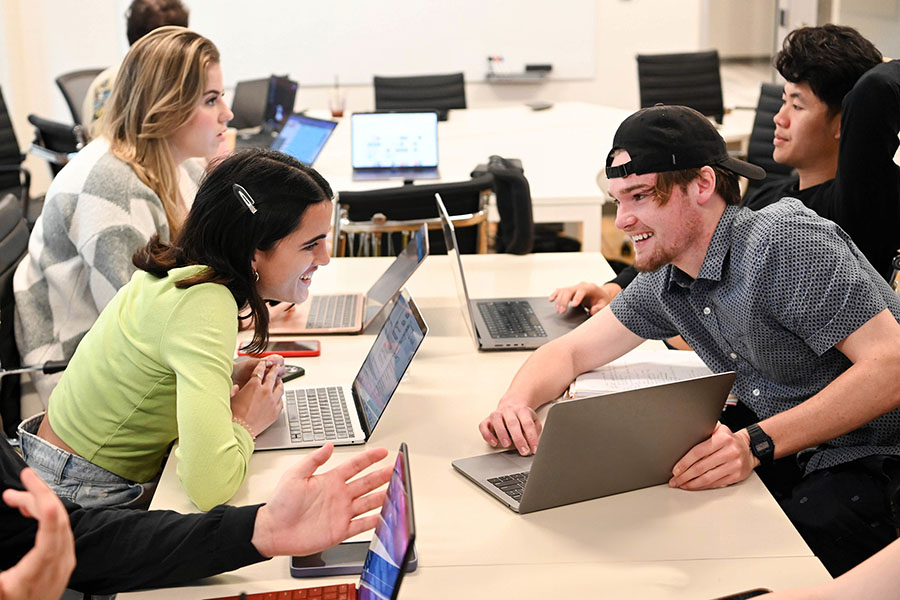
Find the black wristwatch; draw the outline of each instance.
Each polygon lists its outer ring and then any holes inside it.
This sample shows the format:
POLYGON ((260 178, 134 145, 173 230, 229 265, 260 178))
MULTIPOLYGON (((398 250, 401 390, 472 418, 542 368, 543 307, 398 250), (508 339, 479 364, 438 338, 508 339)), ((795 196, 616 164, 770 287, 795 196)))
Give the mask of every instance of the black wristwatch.
POLYGON ((770 464, 774 459, 774 444, 770 436, 767 435, 758 424, 753 424, 746 427, 750 440, 750 451, 760 462, 760 466, 770 464))

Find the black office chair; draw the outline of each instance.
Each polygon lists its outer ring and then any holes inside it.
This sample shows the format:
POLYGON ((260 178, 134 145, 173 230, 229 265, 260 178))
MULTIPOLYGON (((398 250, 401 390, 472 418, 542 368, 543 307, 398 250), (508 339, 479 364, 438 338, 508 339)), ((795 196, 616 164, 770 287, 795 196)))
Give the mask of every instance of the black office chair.
POLYGON ((56 83, 61 91, 73 117, 74 123, 81 126, 83 122, 82 107, 89 88, 93 81, 104 69, 97 68, 75 71, 63 74, 56 78, 56 83))
MULTIPOLYGON (((29 231, 24 219, 21 206, 17 198, 10 193, 0 198, 0 366, 3 370, 16 369, 20 367, 19 355, 15 344, 13 323, 14 311, 14 302, 12 288, 12 280, 16 267, 27 252, 29 231)), ((20 420, 20 407, 21 385, 19 375, 3 376, 0 370, 0 420, 7 436, 14 437, 16 428, 20 420)))
POLYGON ((754 121, 748 144, 747 161, 764 168, 767 174, 766 178, 762 180, 749 180, 748 187, 743 196, 747 197, 763 185, 774 180, 787 178, 794 172, 792 167, 775 162, 773 158, 775 125, 773 119, 775 115, 780 109, 783 86, 778 84, 762 83, 754 121))
POLYGON ((62 123, 50 120, 31 114, 28 119, 35 129, 35 137, 29 150, 33 154, 47 161, 52 175, 55 176, 77 153, 87 143, 82 126, 62 123))
POLYGON ((69 361, 49 361, 41 365, 33 366, 22 366, 14 335, 14 309, 13 276, 18 265, 28 252, 29 230, 24 218, 21 205, 13 194, 8 194, 0 198, 0 425, 5 435, 11 438, 16 436, 16 429, 21 419, 20 405, 21 393, 20 373, 32 372, 55 373, 65 369, 69 361))
POLYGON ((21 152, 1 90, 0 91, 0 197, 8 193, 14 194, 23 205, 28 203, 30 186, 30 172, 22 166, 25 156, 21 152))
POLYGON ((637 55, 640 102, 641 108, 651 107, 658 103, 689 106, 707 116, 712 116, 719 124, 723 121, 724 109, 719 56, 716 50, 702 52, 673 54, 637 55))
POLYGON ((494 177, 488 174, 462 182, 416 185, 356 192, 338 192, 337 213, 335 220, 335 243, 333 251, 335 255, 355 256, 376 255, 395 255, 403 249, 407 238, 400 232, 414 232, 424 223, 428 225, 430 250, 431 254, 445 254, 446 250, 434 194, 439 192, 457 227, 457 236, 460 249, 463 253, 486 252, 486 238, 487 202, 493 189, 494 177))
POLYGON ((500 219, 496 229, 495 248, 497 253, 527 254, 533 251, 535 240, 535 227, 533 219, 533 211, 529 184, 520 160, 503 158, 497 155, 491 155, 487 164, 478 165, 471 175, 475 177, 488 173, 494 177, 494 187, 497 209, 500 219))
POLYGON ((440 120, 446 120, 449 109, 466 109, 466 99, 463 72, 449 74, 395 77, 374 76, 375 110, 408 109, 433 109, 438 111, 440 120))

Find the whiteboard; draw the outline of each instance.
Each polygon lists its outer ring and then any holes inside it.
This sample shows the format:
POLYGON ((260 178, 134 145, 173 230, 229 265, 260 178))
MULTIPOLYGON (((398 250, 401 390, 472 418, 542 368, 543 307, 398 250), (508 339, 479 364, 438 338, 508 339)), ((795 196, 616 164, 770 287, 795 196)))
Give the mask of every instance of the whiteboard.
POLYGON ((288 74, 303 85, 329 85, 337 75, 342 84, 371 84, 373 75, 408 75, 464 71, 466 81, 484 81, 488 55, 501 55, 504 59, 497 71, 522 72, 526 63, 552 63, 552 79, 591 79, 595 77, 596 0, 368 0, 188 0, 191 27, 211 39, 220 50, 227 88, 237 81, 260 78, 273 73, 288 74))

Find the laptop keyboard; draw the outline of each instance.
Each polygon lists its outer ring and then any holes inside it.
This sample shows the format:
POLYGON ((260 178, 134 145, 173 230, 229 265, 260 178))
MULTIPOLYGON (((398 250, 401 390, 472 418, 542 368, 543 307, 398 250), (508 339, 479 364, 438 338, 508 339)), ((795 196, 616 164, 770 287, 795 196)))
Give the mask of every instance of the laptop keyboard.
POLYGON ((348 295, 312 296, 311 306, 306 326, 309 329, 344 327, 349 327, 353 325, 356 317, 358 304, 360 297, 349 293, 348 295))
POLYGON ((352 424, 342 387, 319 387, 321 388, 285 389, 284 396, 292 443, 321 442, 352 437, 352 424))
POLYGON ((529 471, 510 474, 488 479, 487 481, 518 502, 521 498, 529 473, 529 471))
POLYGON ((546 333, 529 302, 525 301, 497 301, 493 302, 481 302, 477 303, 479 311, 488 329, 489 335, 493 338, 521 338, 546 337, 546 333))
POLYGON ((216 598, 208 600, 238 600, 242 598, 249 600, 354 600, 358 597, 355 585, 351 584, 335 584, 328 586, 286 590, 264 593, 253 593, 216 598))

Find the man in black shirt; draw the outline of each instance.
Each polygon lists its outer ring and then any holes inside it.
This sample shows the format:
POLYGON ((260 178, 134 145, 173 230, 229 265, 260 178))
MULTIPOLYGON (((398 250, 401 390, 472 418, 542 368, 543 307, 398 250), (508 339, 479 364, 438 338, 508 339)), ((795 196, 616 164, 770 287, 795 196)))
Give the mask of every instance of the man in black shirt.
MULTIPOLYGON (((837 223, 848 233, 869 261, 886 280, 891 275, 891 261, 900 247, 900 167, 893 162, 900 130, 900 61, 882 62, 882 54, 853 28, 830 25, 797 29, 789 34, 775 60, 775 66, 786 80, 782 107, 775 117, 774 161, 795 167, 798 175, 766 184, 743 202, 747 207, 758 209, 787 197, 797 198, 820 215, 837 223)), ((570 304, 583 305, 593 313, 609 303, 616 294, 636 277, 637 271, 629 266, 615 279, 601 286, 587 282, 553 291, 550 298, 562 313, 570 304)))
POLYGON ((10 492, 24 489, 19 477, 26 465, 5 440, 0 442, 0 482, 4 493, 0 508, 0 571, 0 599, 46 597, 33 595, 30 590, 53 591, 53 581, 68 580, 68 587, 93 594, 107 594, 148 587, 167 587, 249 565, 277 555, 309 555, 375 526, 379 515, 359 516, 380 507, 384 500, 384 491, 372 492, 390 479, 391 466, 346 482, 387 455, 385 449, 371 449, 326 472, 314 475, 314 471, 328 460, 334 447, 329 445, 302 458, 284 474, 268 504, 242 507, 218 506, 207 513, 183 515, 172 511, 144 511, 114 508, 85 509, 64 500, 62 512, 58 501, 36 477, 23 476, 30 489, 26 492, 10 492), (67 513, 74 539, 76 563, 70 579, 61 567, 71 570, 71 534, 66 542, 66 524, 58 521, 67 513), (30 568, 48 553, 61 557, 55 570, 30 568), (34 547, 34 554, 26 555, 34 547))

